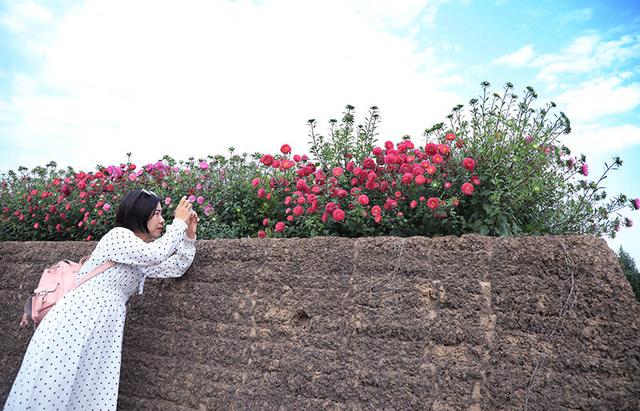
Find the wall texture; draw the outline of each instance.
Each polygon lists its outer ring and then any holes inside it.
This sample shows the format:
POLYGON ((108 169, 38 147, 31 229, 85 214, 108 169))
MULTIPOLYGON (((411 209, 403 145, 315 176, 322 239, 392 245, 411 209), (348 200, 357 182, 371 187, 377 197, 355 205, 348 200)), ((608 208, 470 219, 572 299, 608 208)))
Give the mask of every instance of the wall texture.
MULTIPOLYGON (((352 409, 413 408, 440 410, 541 409, 640 409, 640 308, 618 266, 616 257, 603 240, 587 236, 499 238, 470 235, 461 237, 425 238, 376 238, 254 239, 198 241, 196 262, 182 279, 149 281, 144 297, 135 297, 129 302, 119 397, 120 409, 309 408, 352 409)), ((21 306, 45 267, 63 258, 78 259, 92 250, 92 243, 4 242, 0 244, 0 405, 4 402, 33 331, 18 328, 21 306)))

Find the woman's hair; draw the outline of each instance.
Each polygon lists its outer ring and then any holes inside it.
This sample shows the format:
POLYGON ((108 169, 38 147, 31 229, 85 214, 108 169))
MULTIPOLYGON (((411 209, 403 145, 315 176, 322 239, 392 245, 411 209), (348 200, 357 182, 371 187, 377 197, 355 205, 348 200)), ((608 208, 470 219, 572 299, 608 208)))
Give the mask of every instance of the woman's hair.
POLYGON ((129 229, 134 232, 149 233, 147 226, 149 220, 155 211, 160 200, 155 193, 142 189, 137 189, 129 192, 124 198, 117 209, 115 223, 115 227, 123 227, 129 229))

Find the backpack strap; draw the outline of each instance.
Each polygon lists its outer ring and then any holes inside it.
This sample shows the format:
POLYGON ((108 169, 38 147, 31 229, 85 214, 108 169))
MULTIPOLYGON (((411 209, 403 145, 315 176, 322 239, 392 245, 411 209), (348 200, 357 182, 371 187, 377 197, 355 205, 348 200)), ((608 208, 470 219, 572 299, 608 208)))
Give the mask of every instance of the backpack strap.
POLYGON ((106 270, 114 266, 116 263, 112 261, 107 261, 94 269, 94 270, 89 273, 84 275, 81 279, 77 281, 73 288, 77 288, 78 287, 85 282, 106 270))

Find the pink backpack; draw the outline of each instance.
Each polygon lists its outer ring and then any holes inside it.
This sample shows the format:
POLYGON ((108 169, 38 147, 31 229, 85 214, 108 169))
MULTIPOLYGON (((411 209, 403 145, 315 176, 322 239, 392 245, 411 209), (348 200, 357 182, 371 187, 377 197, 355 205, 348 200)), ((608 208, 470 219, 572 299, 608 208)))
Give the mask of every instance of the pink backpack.
POLYGON ((91 272, 85 275, 76 282, 76 275, 83 265, 87 258, 85 257, 78 263, 67 260, 60 261, 44 271, 34 292, 29 298, 26 303, 20 325, 25 326, 29 324, 29 319, 33 320, 34 328, 37 327, 42 320, 49 311, 66 293, 116 264, 114 262, 108 261, 97 267, 91 272))

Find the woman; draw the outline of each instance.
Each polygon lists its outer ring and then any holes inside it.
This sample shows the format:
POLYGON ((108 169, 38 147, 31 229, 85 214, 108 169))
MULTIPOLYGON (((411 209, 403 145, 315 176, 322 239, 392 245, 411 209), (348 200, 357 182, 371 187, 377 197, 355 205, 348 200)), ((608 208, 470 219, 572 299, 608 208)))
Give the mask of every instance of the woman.
POLYGON ((103 237, 78 274, 78 278, 107 261, 113 261, 115 265, 64 295, 39 325, 30 342, 17 377, 5 405, 5 410, 48 409, 70 410, 116 409, 119 379, 122 341, 126 310, 125 303, 137 290, 142 294, 145 278, 181 277, 192 263, 195 253, 195 242, 198 217, 184 196, 175 210, 175 218, 163 236, 164 221, 160 201, 155 194, 145 190, 133 190, 126 195, 116 212, 116 226, 103 237))

